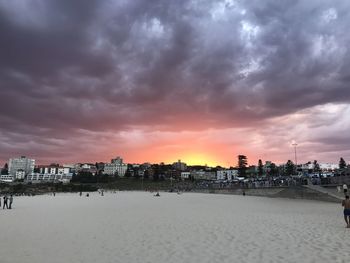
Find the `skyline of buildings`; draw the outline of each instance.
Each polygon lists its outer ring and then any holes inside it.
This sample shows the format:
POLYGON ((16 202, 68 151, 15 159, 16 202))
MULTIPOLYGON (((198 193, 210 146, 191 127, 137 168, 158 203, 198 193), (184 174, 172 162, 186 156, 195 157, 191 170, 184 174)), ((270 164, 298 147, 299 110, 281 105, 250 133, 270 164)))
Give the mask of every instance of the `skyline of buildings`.
MULTIPOLYGON (((67 182, 71 181, 74 175, 79 174, 90 174, 95 177, 98 173, 110 176, 117 176, 121 177, 128 176, 138 176, 142 177, 147 176, 153 176, 154 171, 149 170, 153 165, 149 163, 139 164, 129 164, 123 162, 123 158, 119 157, 113 158, 110 162, 106 162, 65 164, 52 163, 48 165, 35 165, 35 160, 23 156, 9 159, 8 172, 3 173, 3 168, 1 171, 0 181, 10 182, 15 180, 38 181, 56 181, 67 182)), ((180 160, 171 164, 167 164, 161 163, 160 165, 171 167, 174 171, 178 171, 174 176, 183 179, 187 179, 191 178, 197 180, 232 180, 239 175, 239 170, 238 166, 224 167, 197 166, 199 167, 188 165, 180 160)), ((262 163, 261 172, 259 165, 251 165, 247 164, 247 174, 255 174, 256 177, 259 173, 267 175, 272 174, 276 175, 274 169, 279 169, 276 171, 285 171, 287 164, 281 164, 277 166, 271 161, 266 161, 262 163)), ((310 161, 306 163, 299 163, 295 170, 297 174, 308 174, 316 169, 314 163, 310 161)), ((317 169, 321 172, 327 174, 334 172, 339 168, 339 164, 325 163, 317 163, 317 169)))
MULTIPOLYGON (((17 158, 9 158, 8 161, 3 162, 2 165, 0 162, 0 167, 2 167, 6 164, 9 166, 8 170, 12 175, 14 170, 18 170, 17 167, 19 167, 26 172, 25 174, 29 173, 32 169, 32 167, 38 166, 42 166, 44 167, 48 165, 56 164, 55 160, 46 163, 42 163, 38 164, 36 159, 30 159, 23 155, 17 158)), ((185 170, 188 165, 191 166, 200 165, 212 167, 216 167, 217 166, 230 168, 231 167, 237 167, 237 155, 236 158, 232 158, 232 163, 227 165, 209 165, 202 162, 193 164, 189 164, 185 161, 179 159, 175 162, 166 162, 162 161, 157 163, 171 164, 175 167, 180 170, 185 170)), ((82 169, 89 168, 88 164, 104 163, 112 166, 107 168, 113 170, 113 165, 120 165, 124 164, 123 159, 119 155, 115 158, 110 159, 110 162, 102 162, 99 160, 95 160, 92 162, 81 162, 81 161, 69 163, 70 162, 63 162, 63 165, 71 166, 82 165, 82 169)), ((279 163, 269 160, 264 160, 261 158, 257 159, 270 164, 273 163, 277 165, 281 165, 285 164, 289 160, 295 164, 307 167, 312 167, 315 160, 310 160, 306 161, 299 160, 295 163, 295 159, 291 158, 283 162, 279 163)), ((334 163, 330 162, 321 162, 316 159, 317 162, 324 168, 334 169, 339 163, 339 161, 334 163)), ((249 156, 247 156, 247 164, 250 166, 258 165, 258 161, 254 163, 250 161, 249 156)), ((148 161, 143 162, 128 162, 128 164, 132 164, 151 163, 148 161)), ((350 161, 345 160, 346 163, 350 163, 350 161)))
MULTIPOLYGON (((85 176, 130 177, 155 178, 177 178, 183 180, 191 180, 230 181, 238 180, 242 176, 240 173, 240 167, 236 166, 224 167, 217 166, 213 167, 205 165, 188 165, 184 162, 179 160, 170 164, 161 163, 157 164, 146 163, 136 164, 124 163, 123 159, 119 156, 113 158, 108 162, 61 164, 56 163, 35 165, 35 160, 21 155, 19 158, 10 158, 7 173, 5 169, 6 165, 1 170, 0 181, 5 182, 21 181, 37 183, 48 182, 58 182, 67 183, 72 181, 74 177, 81 178, 85 176)), ((325 163, 316 163, 310 161, 306 163, 300 163, 292 169, 292 174, 303 176, 317 175, 318 176, 331 176, 339 172, 348 174, 350 171, 345 161, 346 170, 339 170, 339 164, 325 163)), ((251 177, 273 177, 290 174, 290 168, 288 168, 288 162, 283 164, 277 165, 270 161, 265 161, 260 164, 247 164, 245 168, 244 176, 251 177)))

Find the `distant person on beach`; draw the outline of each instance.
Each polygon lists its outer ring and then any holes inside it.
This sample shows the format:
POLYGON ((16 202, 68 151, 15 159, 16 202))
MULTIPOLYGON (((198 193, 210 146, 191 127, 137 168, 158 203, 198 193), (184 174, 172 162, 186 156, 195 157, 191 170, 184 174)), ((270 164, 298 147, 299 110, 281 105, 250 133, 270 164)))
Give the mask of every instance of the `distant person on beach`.
POLYGON ((79 195, 82 196, 82 192, 80 191, 79 195))
POLYGON ((89 193, 88 194, 87 192, 86 197, 89 197, 89 193))
POLYGON ((8 208, 8 196, 6 195, 4 195, 3 200, 4 201, 3 204, 3 209, 5 209, 5 205, 7 210, 8 208))
POLYGON ((157 197, 161 196, 160 195, 158 191, 155 195, 157 197))
POLYGON ((346 184, 343 184, 343 189, 344 195, 346 195, 348 190, 348 188, 346 184))
POLYGON ((349 197, 347 194, 345 200, 342 201, 342 205, 344 208, 344 219, 347 225, 347 228, 350 228, 350 202, 349 197))
POLYGON ((9 198, 9 209, 12 209, 13 197, 12 193, 9 198))

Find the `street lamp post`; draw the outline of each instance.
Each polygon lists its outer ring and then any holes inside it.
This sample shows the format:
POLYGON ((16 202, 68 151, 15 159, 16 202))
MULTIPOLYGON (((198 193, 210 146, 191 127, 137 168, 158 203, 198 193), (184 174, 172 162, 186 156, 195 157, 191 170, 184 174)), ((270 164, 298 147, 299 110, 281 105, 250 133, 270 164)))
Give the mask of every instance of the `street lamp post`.
POLYGON ((296 148, 298 144, 294 142, 292 145, 293 146, 294 146, 295 160, 296 170, 297 172, 297 153, 296 148))

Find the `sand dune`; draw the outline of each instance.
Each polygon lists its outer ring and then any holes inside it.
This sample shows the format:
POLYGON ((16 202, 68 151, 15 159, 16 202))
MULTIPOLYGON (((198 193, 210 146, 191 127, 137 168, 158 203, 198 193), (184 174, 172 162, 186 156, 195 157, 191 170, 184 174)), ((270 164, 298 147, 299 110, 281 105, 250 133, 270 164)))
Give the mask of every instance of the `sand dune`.
POLYGON ((106 193, 104 197, 93 193, 89 198, 75 194, 59 194, 55 196, 17 197, 14 201, 14 210, 0 210, 0 263, 77 262, 91 263, 96 262, 140 262, 144 263, 173 262, 288 262, 347 262, 349 258, 350 236, 350 229, 346 229, 342 216, 342 209, 340 205, 322 202, 301 200, 277 199, 223 195, 195 194, 186 193, 181 195, 170 193, 162 193, 160 198, 149 193, 133 192, 120 192, 116 194, 106 193))

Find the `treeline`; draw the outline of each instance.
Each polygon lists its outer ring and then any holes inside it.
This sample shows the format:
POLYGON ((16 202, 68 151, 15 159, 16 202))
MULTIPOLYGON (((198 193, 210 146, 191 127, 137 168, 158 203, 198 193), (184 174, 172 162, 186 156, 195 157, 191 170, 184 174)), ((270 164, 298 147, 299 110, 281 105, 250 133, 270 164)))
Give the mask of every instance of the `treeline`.
MULTIPOLYGON (((256 167, 255 165, 248 166, 248 158, 244 155, 237 155, 238 160, 237 163, 238 170, 238 174, 240 177, 263 176, 263 175, 270 176, 289 176, 297 174, 303 172, 302 167, 300 167, 304 164, 295 164, 293 161, 289 160, 284 164, 277 166, 274 162, 269 162, 265 166, 260 158, 256 167)), ((346 163, 342 156, 339 161, 339 168, 335 172, 339 175, 349 174, 350 170, 350 166, 346 163)), ((311 165, 313 169, 308 169, 306 173, 313 174, 321 174, 322 170, 317 160, 312 161, 314 162, 308 162, 303 165, 311 165)))

